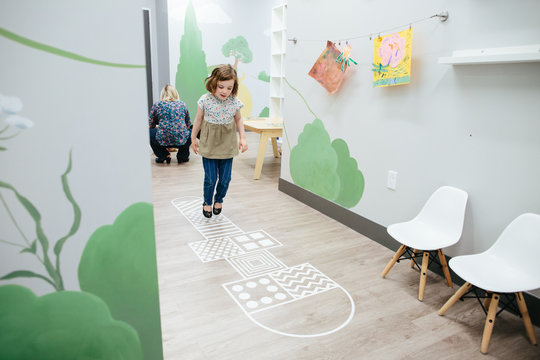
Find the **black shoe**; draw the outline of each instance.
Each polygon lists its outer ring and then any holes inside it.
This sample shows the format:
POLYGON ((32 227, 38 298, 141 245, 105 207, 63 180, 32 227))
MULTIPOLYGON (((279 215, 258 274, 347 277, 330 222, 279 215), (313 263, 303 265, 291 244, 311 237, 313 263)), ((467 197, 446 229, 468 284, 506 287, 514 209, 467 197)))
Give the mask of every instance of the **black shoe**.
POLYGON ((212 216, 212 211, 208 211, 204 210, 204 206, 208 205, 205 203, 203 203, 203 215, 207 218, 211 218, 212 216))
POLYGON ((213 214, 218 215, 221 213, 222 209, 223 208, 216 208, 215 206, 215 202, 214 204, 212 212, 213 210, 213 214))
POLYGON ((162 158, 156 158, 155 161, 157 163, 162 163, 167 162, 165 163, 169 164, 171 163, 171 159, 172 158, 168 157, 164 159, 162 158))
POLYGON ((177 158, 178 163, 181 164, 179 163, 189 162, 189 158, 187 159, 179 159, 177 158))

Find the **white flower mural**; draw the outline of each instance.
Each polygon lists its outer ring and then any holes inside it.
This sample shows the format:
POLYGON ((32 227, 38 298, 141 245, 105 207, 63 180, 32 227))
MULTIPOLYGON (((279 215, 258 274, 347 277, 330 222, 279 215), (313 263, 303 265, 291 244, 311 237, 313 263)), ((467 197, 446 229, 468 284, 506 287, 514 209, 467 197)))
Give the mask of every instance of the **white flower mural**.
MULTIPOLYGON (((15 96, 5 96, 0 93, 0 120, 4 119, 5 126, 0 128, 0 134, 6 134, 0 137, 0 141, 14 138, 20 134, 20 130, 24 130, 33 127, 34 123, 29 119, 17 114, 22 110, 23 106, 22 100, 15 96), (10 132, 13 128, 17 128, 15 133, 10 132)), ((0 146, 0 151, 4 151, 8 149, 3 146, 0 146)))

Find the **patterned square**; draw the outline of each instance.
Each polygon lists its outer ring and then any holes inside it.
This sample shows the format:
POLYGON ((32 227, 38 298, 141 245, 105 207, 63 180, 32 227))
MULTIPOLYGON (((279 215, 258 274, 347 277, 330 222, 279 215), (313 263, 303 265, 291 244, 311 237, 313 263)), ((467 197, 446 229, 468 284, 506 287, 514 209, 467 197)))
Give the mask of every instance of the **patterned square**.
POLYGON ((282 246, 282 244, 278 241, 262 230, 258 230, 237 235, 231 236, 230 235, 230 239, 234 242, 241 248, 247 252, 282 246))
POLYGON ((283 288, 268 275, 264 275, 258 277, 250 278, 224 284, 223 285, 229 294, 245 312, 252 313, 268 309, 275 306, 294 300, 292 296, 287 293, 283 288))
POLYGON ((203 262, 207 262, 224 259, 230 256, 236 256, 245 252, 241 249, 234 243, 227 239, 216 239, 214 240, 206 240, 197 242, 193 242, 188 244, 201 260, 203 262))
POLYGON ((261 250, 259 251, 251 252, 236 256, 227 258, 227 261, 244 277, 252 277, 287 268, 285 265, 274 256, 265 250, 261 250))
POLYGON ((338 287, 336 283, 314 267, 308 263, 305 263, 277 272, 270 274, 273 279, 292 296, 296 298, 302 298, 317 294, 338 287))

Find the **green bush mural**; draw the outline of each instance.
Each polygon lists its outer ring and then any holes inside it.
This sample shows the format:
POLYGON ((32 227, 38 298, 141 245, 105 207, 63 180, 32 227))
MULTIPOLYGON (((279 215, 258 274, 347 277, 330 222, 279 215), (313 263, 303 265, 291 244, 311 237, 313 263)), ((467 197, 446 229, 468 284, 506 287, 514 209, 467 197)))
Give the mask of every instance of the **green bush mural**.
POLYGON ((138 336, 135 330, 127 324, 113 319, 106 304, 99 298, 91 294, 81 292, 67 291, 55 292, 39 297, 25 287, 17 285, 5 285, 0 287, 0 355, 0 359, 19 360, 39 359, 44 360, 70 360, 79 359, 108 360, 143 360, 142 353, 138 336))
POLYGON ((208 75, 206 61, 206 56, 202 49, 202 35, 197 25, 195 11, 191 1, 190 1, 186 9, 184 27, 184 33, 180 42, 180 56, 177 68, 175 87, 179 93, 181 100, 185 102, 193 118, 197 110, 197 101, 206 91, 204 80, 208 75))
POLYGON ((338 160, 337 173, 340 180, 340 191, 337 197, 334 201, 339 204, 345 207, 350 208, 356 205, 359 201, 363 194, 364 188, 364 178, 362 173, 358 169, 358 165, 356 160, 350 157, 348 146, 344 140, 340 139, 337 139, 332 142, 332 148, 336 151, 338 160))
POLYGON ((270 82, 270 76, 265 72, 267 71, 260 71, 258 75, 258 79, 264 82, 270 82))
POLYGON ((358 169, 356 160, 350 157, 348 147, 345 141, 341 139, 337 139, 332 142, 320 119, 316 119, 310 124, 306 124, 302 132, 299 136, 297 145, 291 150, 289 166, 292 179, 295 184, 313 192, 318 195, 348 208, 355 206, 362 196, 364 189, 364 176, 358 169))
POLYGON ((259 114, 259 117, 269 117, 269 109, 268 107, 264 107, 259 114))
POLYGON ((130 206, 119 215, 113 224, 100 227, 92 235, 88 241, 82 255, 78 272, 81 290, 97 295, 107 303, 114 318, 128 323, 136 329, 141 339, 145 359, 160 359, 162 352, 156 258, 154 230, 153 207, 147 203, 137 203, 130 206))

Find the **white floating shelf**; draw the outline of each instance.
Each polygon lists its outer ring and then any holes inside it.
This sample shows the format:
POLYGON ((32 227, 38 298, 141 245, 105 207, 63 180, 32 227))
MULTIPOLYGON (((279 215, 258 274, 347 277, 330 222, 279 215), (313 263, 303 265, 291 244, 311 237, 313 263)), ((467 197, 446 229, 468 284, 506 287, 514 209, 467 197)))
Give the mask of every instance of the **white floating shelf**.
POLYGON ((540 45, 528 45, 524 46, 495 48, 453 51, 452 56, 450 57, 440 57, 437 61, 441 64, 466 65, 481 64, 519 63, 524 62, 540 62, 540 45))

